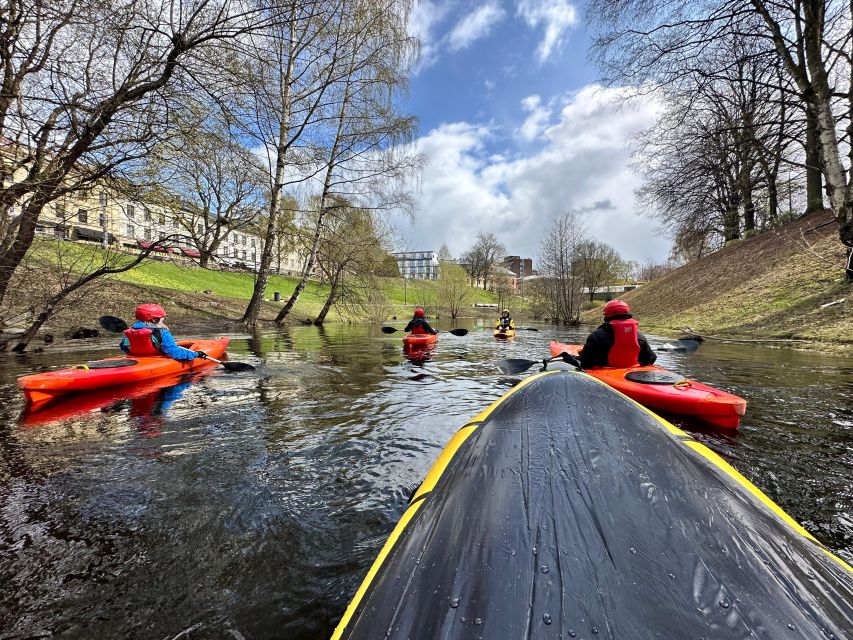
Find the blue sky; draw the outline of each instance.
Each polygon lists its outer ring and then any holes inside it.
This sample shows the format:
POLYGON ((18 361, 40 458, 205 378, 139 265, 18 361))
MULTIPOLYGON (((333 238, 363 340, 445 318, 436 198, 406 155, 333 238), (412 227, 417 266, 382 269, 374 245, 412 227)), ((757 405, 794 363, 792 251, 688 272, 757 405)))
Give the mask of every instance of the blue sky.
POLYGON ((423 175, 419 209, 413 222, 396 221, 405 249, 437 249, 445 241, 455 256, 467 249, 478 232, 495 232, 510 253, 536 257, 543 230, 552 216, 568 210, 582 211, 590 235, 613 245, 624 257, 640 261, 665 259, 671 243, 656 231, 656 223, 635 211, 633 192, 639 182, 628 167, 630 134, 652 124, 657 110, 651 101, 620 107, 625 91, 597 86, 595 69, 588 61, 588 37, 582 20, 582 8, 566 0, 490 0, 482 3, 458 0, 421 0, 412 17, 409 29, 422 40, 422 56, 412 80, 406 108, 420 119, 420 132, 416 145, 428 163, 423 175))

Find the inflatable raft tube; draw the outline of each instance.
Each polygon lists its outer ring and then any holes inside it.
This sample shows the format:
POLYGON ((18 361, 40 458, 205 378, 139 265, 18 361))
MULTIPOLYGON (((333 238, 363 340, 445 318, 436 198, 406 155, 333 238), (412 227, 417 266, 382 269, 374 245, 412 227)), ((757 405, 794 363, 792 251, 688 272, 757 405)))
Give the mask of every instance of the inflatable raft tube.
MULTIPOLYGON (((29 375, 18 378, 17 382, 24 394, 31 411, 73 393, 101 390, 110 387, 139 382, 173 374, 182 373, 209 366, 210 362, 199 358, 192 361, 180 361, 162 356, 123 356, 90 362, 70 368, 29 375)), ((230 338, 224 337, 210 340, 193 340, 179 341, 178 345, 196 351, 203 351, 213 358, 222 358, 230 338)))
POLYGON ((501 332, 498 328, 493 331, 493 336, 498 339, 510 339, 514 338, 516 332, 512 328, 501 332))
POLYGON ((434 464, 362 582, 334 633, 333 639, 441 639, 502 638, 671 639, 701 638, 810 639, 849 638, 853 613, 853 571, 720 457, 682 431, 587 374, 553 370, 529 377, 459 430, 434 464))
MULTIPOLYGON (((723 429, 736 429, 746 410, 746 400, 738 396, 689 379, 654 365, 642 366, 638 365, 630 368, 602 367, 590 368, 586 372, 647 407, 664 413, 691 418, 723 429)), ((559 343, 553 340, 550 344, 550 352, 554 356, 564 352, 577 357, 583 345, 559 343)))

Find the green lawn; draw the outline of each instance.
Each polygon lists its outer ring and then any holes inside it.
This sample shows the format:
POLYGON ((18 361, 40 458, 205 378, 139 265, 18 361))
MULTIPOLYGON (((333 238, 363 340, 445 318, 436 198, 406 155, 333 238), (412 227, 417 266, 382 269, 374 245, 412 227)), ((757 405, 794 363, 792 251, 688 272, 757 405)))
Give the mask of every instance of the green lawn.
MULTIPOLYGON (((247 300, 251 297, 254 281, 253 274, 245 272, 232 272, 204 269, 188 264, 146 259, 139 267, 109 277, 115 280, 141 286, 159 287, 184 292, 194 293, 208 291, 223 297, 247 300)), ((96 246, 42 239, 32 248, 31 259, 52 264, 78 264, 81 269, 90 262, 91 257, 102 259, 102 250, 96 246)), ((435 305, 437 283, 433 281, 415 280, 404 281, 401 277, 383 279, 383 290, 392 306, 403 308, 421 304, 431 307, 435 305)), ((267 299, 272 299, 274 291, 280 292, 283 299, 287 299, 297 285, 298 279, 274 275, 270 275, 266 292, 267 299)), ((300 297, 300 303, 321 305, 327 297, 329 287, 310 281, 300 297)), ((471 287, 468 305, 476 303, 493 303, 496 299, 492 293, 471 287)))

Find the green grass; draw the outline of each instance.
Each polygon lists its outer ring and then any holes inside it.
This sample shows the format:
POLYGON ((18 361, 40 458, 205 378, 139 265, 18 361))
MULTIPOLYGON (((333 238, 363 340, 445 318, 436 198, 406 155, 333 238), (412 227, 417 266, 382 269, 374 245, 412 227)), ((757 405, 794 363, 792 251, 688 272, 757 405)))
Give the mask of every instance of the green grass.
MULTIPOLYGON (((195 293, 209 291, 219 296, 247 301, 251 296, 254 284, 254 275, 246 272, 233 272, 204 269, 190 264, 176 263, 168 261, 147 260, 138 266, 128 271, 110 276, 113 280, 144 287, 159 287, 180 292, 195 293)), ((75 265, 83 270, 93 260, 103 260, 104 252, 97 246, 41 239, 32 249, 30 259, 36 262, 51 264, 75 265)), ((437 283, 432 281, 414 280, 405 281, 400 278, 383 278, 383 290, 396 313, 402 313, 408 308, 422 303, 428 307, 435 305, 437 283)), ((300 297, 300 303, 318 310, 328 295, 328 287, 310 280, 300 297)), ((286 301, 297 285, 298 278, 271 275, 267 283, 266 298, 271 299, 277 290, 286 301)), ((496 297, 490 292, 472 286, 467 304, 496 302, 496 297)), ((132 258, 122 256, 122 260, 132 258)))

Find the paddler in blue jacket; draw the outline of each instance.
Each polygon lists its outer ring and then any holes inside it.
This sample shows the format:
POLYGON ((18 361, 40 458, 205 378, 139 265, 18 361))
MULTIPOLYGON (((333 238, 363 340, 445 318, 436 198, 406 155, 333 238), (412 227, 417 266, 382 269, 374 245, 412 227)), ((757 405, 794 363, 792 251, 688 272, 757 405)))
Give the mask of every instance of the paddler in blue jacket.
POLYGON ((168 327, 163 321, 166 315, 165 310, 159 305, 148 303, 137 307, 135 314, 137 321, 128 329, 124 331, 124 336, 119 345, 122 351, 131 356, 164 356, 181 361, 191 361, 197 358, 204 358, 208 356, 202 351, 195 351, 182 347, 177 344, 168 327))

